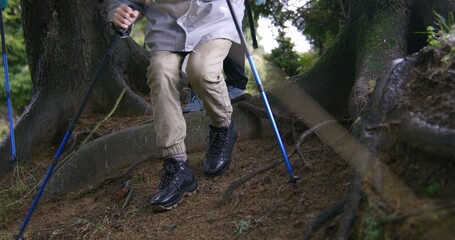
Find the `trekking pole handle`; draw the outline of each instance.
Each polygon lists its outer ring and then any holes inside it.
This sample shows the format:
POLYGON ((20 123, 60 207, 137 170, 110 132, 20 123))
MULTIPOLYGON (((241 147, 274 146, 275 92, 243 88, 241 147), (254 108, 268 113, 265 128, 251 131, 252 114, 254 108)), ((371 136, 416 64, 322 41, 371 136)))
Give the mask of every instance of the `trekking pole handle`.
MULTIPOLYGON (((130 25, 128 29, 123 29, 116 26, 113 26, 115 30, 115 33, 119 34, 122 37, 120 38, 125 38, 130 36, 134 23, 130 25)), ((138 7, 136 5, 130 4, 128 5, 126 5, 135 11, 139 11, 138 7)))
POLYGON ((129 37, 132 31, 132 26, 130 26, 127 30, 119 28, 116 27, 115 29, 115 33, 120 35, 121 38, 124 38, 129 37))

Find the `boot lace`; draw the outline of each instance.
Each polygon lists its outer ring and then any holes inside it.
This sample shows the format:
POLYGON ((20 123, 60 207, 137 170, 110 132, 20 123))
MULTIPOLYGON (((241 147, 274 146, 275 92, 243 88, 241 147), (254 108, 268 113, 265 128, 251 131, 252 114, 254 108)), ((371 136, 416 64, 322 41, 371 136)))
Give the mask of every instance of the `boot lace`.
POLYGON ((165 164, 161 170, 160 171, 160 182, 159 189, 163 189, 169 186, 169 185, 174 179, 174 177, 176 173, 174 166, 171 164, 165 164))
POLYGON ((224 131, 213 131, 211 130, 209 135, 208 138, 208 152, 212 154, 220 155, 224 146, 228 139, 228 130, 224 131))

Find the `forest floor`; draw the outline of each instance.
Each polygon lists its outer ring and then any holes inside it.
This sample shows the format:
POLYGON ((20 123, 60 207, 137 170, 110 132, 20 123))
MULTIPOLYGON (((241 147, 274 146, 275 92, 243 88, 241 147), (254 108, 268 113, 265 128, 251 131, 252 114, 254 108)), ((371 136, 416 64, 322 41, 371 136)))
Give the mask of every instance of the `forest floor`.
MULTIPOLYGON (((214 178, 206 177, 202 172, 202 161, 205 151, 189 152, 190 165, 197 179, 199 187, 196 193, 185 198, 176 209, 160 213, 152 212, 149 200, 159 183, 159 174, 162 162, 158 159, 148 159, 124 174, 83 195, 69 194, 58 199, 42 198, 30 220, 24 235, 25 239, 302 239, 309 226, 324 213, 349 196, 348 192, 352 182, 352 166, 316 135, 309 135, 299 148, 302 157, 295 153, 295 144, 288 135, 283 137, 295 175, 302 178, 295 183, 288 183, 289 176, 276 140, 271 131, 264 131, 261 136, 251 140, 238 142, 234 147, 232 163, 226 173, 214 178)), ((398 159, 387 163, 389 168, 417 194, 419 200, 431 199, 434 205, 429 208, 422 204, 411 214, 399 216, 400 198, 396 199, 396 206, 388 206, 380 197, 363 185, 359 212, 349 235, 351 239, 453 239, 453 231, 425 234, 435 230, 452 229, 455 224, 455 175, 453 163, 439 163, 435 161, 418 161, 411 159, 398 159), (441 236, 436 238, 428 238, 428 236, 441 236), (423 216, 425 221, 417 221, 423 216), (442 215, 440 210, 447 210, 442 215)), ((38 188, 40 180, 45 174, 57 149, 57 145, 33 156, 33 160, 26 164, 20 164, 16 171, 0 178, 0 239, 11 239, 19 230, 38 188)), ((332 212, 310 239, 334 239, 340 226, 341 210, 332 212)), ((129 119, 112 117, 97 130, 98 136, 134 125, 139 125, 150 120, 145 118, 129 119)), ((102 117, 91 119, 82 118, 73 135, 91 129, 101 121, 102 117)))
MULTIPOLYGON (((149 159, 136 166, 120 177, 114 179, 83 195, 69 194, 58 199, 42 198, 30 220, 24 235, 25 239, 302 239, 308 227, 325 210, 346 198, 351 181, 352 169, 341 157, 315 135, 308 136, 300 147, 303 160, 296 154, 292 154, 290 160, 296 175, 302 178, 295 183, 287 183, 289 177, 282 156, 274 135, 270 131, 255 139, 238 142, 235 146, 231 165, 225 173, 215 178, 207 177, 202 173, 202 160, 204 152, 189 152, 189 161, 199 185, 196 193, 183 199, 177 208, 169 211, 158 213, 152 211, 149 200, 159 183, 159 173, 162 162, 158 159, 149 159)), ((37 154, 31 163, 20 165, 15 172, 0 180, 0 239, 9 239, 18 232, 35 194, 40 180, 44 176, 56 150, 56 146, 37 154)), ((400 219, 379 203, 364 210, 350 234, 354 239, 383 239, 391 236, 395 239, 424 239, 416 237, 415 225, 409 225, 405 228, 388 227, 379 220, 389 217, 400 219)), ((445 206, 451 207, 453 216, 453 206, 446 203, 453 199, 452 188, 445 188, 435 183, 425 170, 414 172, 407 182, 419 182, 421 190, 446 196, 445 206)), ((339 210, 334 217, 329 217, 319 230, 312 234, 311 239, 334 239, 341 216, 339 210)), ((113 117, 98 130, 101 134, 144 122, 149 119, 125 119, 117 120, 113 117)), ((82 119, 75 133, 95 126, 101 118, 96 119, 82 119)), ((442 169, 433 167, 432 176, 451 175, 442 169)), ((287 153, 294 153, 295 145, 286 140, 287 153)), ((399 170, 400 164, 395 164, 395 168, 399 170)))
MULTIPOLYGON (((281 153, 273 135, 266 135, 256 139, 240 142, 235 145, 232 162, 228 170, 222 175, 214 178, 206 177, 202 172, 202 160, 204 152, 189 153, 190 164, 199 184, 196 194, 186 197, 176 209, 160 213, 153 212, 149 203, 149 199, 159 183, 159 173, 162 162, 158 159, 151 159, 141 164, 124 176, 80 197, 68 196, 58 199, 43 198, 31 218, 24 235, 26 239, 243 239, 299 239, 312 219, 330 205, 344 198, 350 177, 350 167, 316 137, 309 137, 301 149, 306 163, 313 167, 310 171, 296 154, 290 158, 295 174, 301 177, 295 184, 287 182, 289 177, 285 167, 281 153), (237 187, 233 187, 239 179, 257 170, 268 166, 273 166, 237 187), (125 182, 131 187, 126 191, 125 182)), ((18 171, 1 181, 2 197, 8 192, 10 197, 18 197, 2 204, 0 230, 0 239, 9 239, 18 231, 32 200, 37 182, 44 174, 56 149, 52 148, 36 157, 33 163, 26 166, 20 166, 18 171)), ((288 153, 293 149, 293 145, 287 145, 288 153)))

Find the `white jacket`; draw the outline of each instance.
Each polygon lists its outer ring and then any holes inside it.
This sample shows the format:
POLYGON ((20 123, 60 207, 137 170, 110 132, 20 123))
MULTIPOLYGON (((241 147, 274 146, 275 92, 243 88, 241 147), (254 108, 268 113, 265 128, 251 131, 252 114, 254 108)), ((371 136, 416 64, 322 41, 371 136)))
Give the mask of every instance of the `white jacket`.
MULTIPOLYGON (((148 20, 146 29, 145 42, 152 51, 165 50, 179 52, 190 52, 199 44, 212 39, 227 39, 240 44, 240 38, 238 34, 226 0, 150 0, 146 5, 143 0, 110 0, 108 17, 108 21, 112 21, 115 8, 122 3, 133 7, 141 12, 148 20)), ((243 0, 230 0, 234 9, 239 23, 242 23, 244 9, 243 0)))

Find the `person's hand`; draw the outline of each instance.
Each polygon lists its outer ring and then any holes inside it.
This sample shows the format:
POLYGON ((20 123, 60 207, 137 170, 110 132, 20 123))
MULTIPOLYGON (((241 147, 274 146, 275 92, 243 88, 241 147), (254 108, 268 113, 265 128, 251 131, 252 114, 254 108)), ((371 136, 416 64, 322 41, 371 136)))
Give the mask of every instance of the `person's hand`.
POLYGON ((266 0, 255 0, 255 4, 257 5, 261 5, 265 4, 266 0))
POLYGON ((126 5, 122 4, 120 6, 115 9, 113 20, 113 23, 116 27, 121 28, 125 30, 128 30, 131 25, 136 21, 139 16, 139 11, 134 10, 130 7, 126 5))

